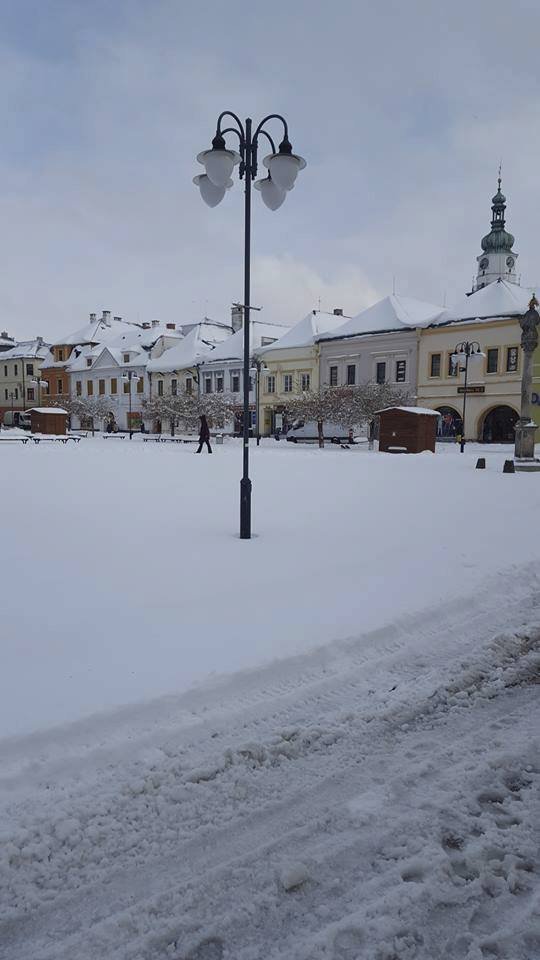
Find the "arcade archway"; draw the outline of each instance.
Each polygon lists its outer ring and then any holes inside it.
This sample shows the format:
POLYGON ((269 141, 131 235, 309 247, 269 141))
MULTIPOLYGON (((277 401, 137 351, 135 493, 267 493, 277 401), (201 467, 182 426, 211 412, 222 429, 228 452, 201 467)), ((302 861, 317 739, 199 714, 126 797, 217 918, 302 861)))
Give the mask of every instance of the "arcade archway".
POLYGON ((515 426, 518 419, 518 414, 512 407, 505 405, 501 405, 493 408, 485 415, 482 428, 481 437, 482 442, 489 443, 507 443, 514 442, 515 436, 515 426))
POLYGON ((441 406, 436 409, 440 416, 437 423, 437 438, 441 440, 453 440, 461 434, 462 422, 462 418, 460 414, 455 408, 448 406, 441 406))

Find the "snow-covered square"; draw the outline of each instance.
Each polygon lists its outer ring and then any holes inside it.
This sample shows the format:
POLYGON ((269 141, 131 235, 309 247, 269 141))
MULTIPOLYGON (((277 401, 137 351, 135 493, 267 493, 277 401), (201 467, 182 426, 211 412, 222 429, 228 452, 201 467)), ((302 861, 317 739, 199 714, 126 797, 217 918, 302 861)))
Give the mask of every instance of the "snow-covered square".
POLYGON ((441 958, 532 960, 540 955, 538 907, 540 784, 538 673, 540 543, 536 521, 540 492, 536 475, 502 473, 509 448, 437 445, 437 452, 400 457, 356 447, 319 449, 269 440, 251 448, 254 539, 242 542, 237 534, 241 444, 232 439, 197 457, 193 445, 89 436, 77 444, 3 444, 2 578, 0 956, 16 960, 338 960, 436 960, 441 958), (477 456, 486 456, 486 470, 475 470, 477 456))

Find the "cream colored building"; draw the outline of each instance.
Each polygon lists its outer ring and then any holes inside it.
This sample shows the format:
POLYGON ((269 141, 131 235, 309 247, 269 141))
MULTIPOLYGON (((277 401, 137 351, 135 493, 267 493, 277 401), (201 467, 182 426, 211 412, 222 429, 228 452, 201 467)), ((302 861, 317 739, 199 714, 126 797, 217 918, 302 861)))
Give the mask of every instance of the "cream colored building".
POLYGON ((43 337, 38 337, 34 340, 22 342, 11 348, 0 353, 0 418, 8 411, 24 411, 39 403, 44 392, 41 382, 41 369, 48 352, 48 345, 43 343, 43 337))
POLYGON ((520 342, 521 332, 519 317, 527 310, 532 291, 501 279, 476 291, 449 311, 455 317, 442 324, 421 330, 419 345, 417 403, 441 411, 440 433, 449 437, 461 435, 464 391, 464 374, 457 370, 451 358, 459 344, 466 342, 479 344, 483 356, 469 359, 465 427, 465 439, 489 442, 513 442, 515 423, 519 417, 522 361, 520 342))
POLYGON ((269 435, 283 428, 286 423, 285 406, 292 395, 306 391, 315 391, 319 389, 320 348, 316 338, 323 334, 335 330, 344 323, 342 310, 336 310, 332 313, 314 310, 285 333, 275 344, 254 352, 256 357, 261 361, 260 391, 261 435, 269 435))
POLYGON ((490 442, 514 442, 514 425, 520 413, 522 359, 520 346, 521 330, 519 319, 527 310, 533 291, 520 285, 516 270, 517 253, 513 250, 514 236, 505 230, 506 198, 502 193, 500 177, 497 192, 492 199, 491 231, 481 239, 482 252, 477 258, 478 267, 472 293, 449 309, 447 320, 422 330, 419 343, 417 403, 441 411, 440 432, 449 437, 461 434, 463 427, 464 374, 457 369, 451 358, 459 344, 466 342, 478 344, 482 355, 469 360, 464 431, 466 439, 490 442))

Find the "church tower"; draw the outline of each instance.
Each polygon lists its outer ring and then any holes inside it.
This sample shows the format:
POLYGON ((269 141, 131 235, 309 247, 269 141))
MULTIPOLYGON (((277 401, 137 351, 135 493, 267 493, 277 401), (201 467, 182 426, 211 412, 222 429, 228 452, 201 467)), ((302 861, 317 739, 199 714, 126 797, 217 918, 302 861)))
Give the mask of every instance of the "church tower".
POLYGON ((483 253, 477 257, 478 267, 477 276, 473 288, 473 292, 499 279, 503 279, 512 283, 518 283, 516 267, 517 254, 513 252, 514 237, 505 230, 505 220, 506 198, 501 191, 501 179, 499 171, 498 190, 492 200, 492 216, 490 233, 483 237, 481 244, 483 253))

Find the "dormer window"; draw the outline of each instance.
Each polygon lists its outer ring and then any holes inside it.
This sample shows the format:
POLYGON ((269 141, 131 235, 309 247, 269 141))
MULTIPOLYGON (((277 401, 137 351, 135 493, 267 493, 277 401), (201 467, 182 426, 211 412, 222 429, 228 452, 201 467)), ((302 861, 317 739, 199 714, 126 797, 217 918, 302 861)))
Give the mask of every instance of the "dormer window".
POLYGON ((92 359, 88 357, 86 361, 87 367, 90 367, 92 364, 92 359))
POLYGON ((124 353, 123 356, 123 362, 125 363, 129 363, 130 355, 129 353, 124 353))
POLYGON ((57 354, 58 352, 58 361, 63 361, 64 359, 64 353, 63 349, 58 349, 57 354))

